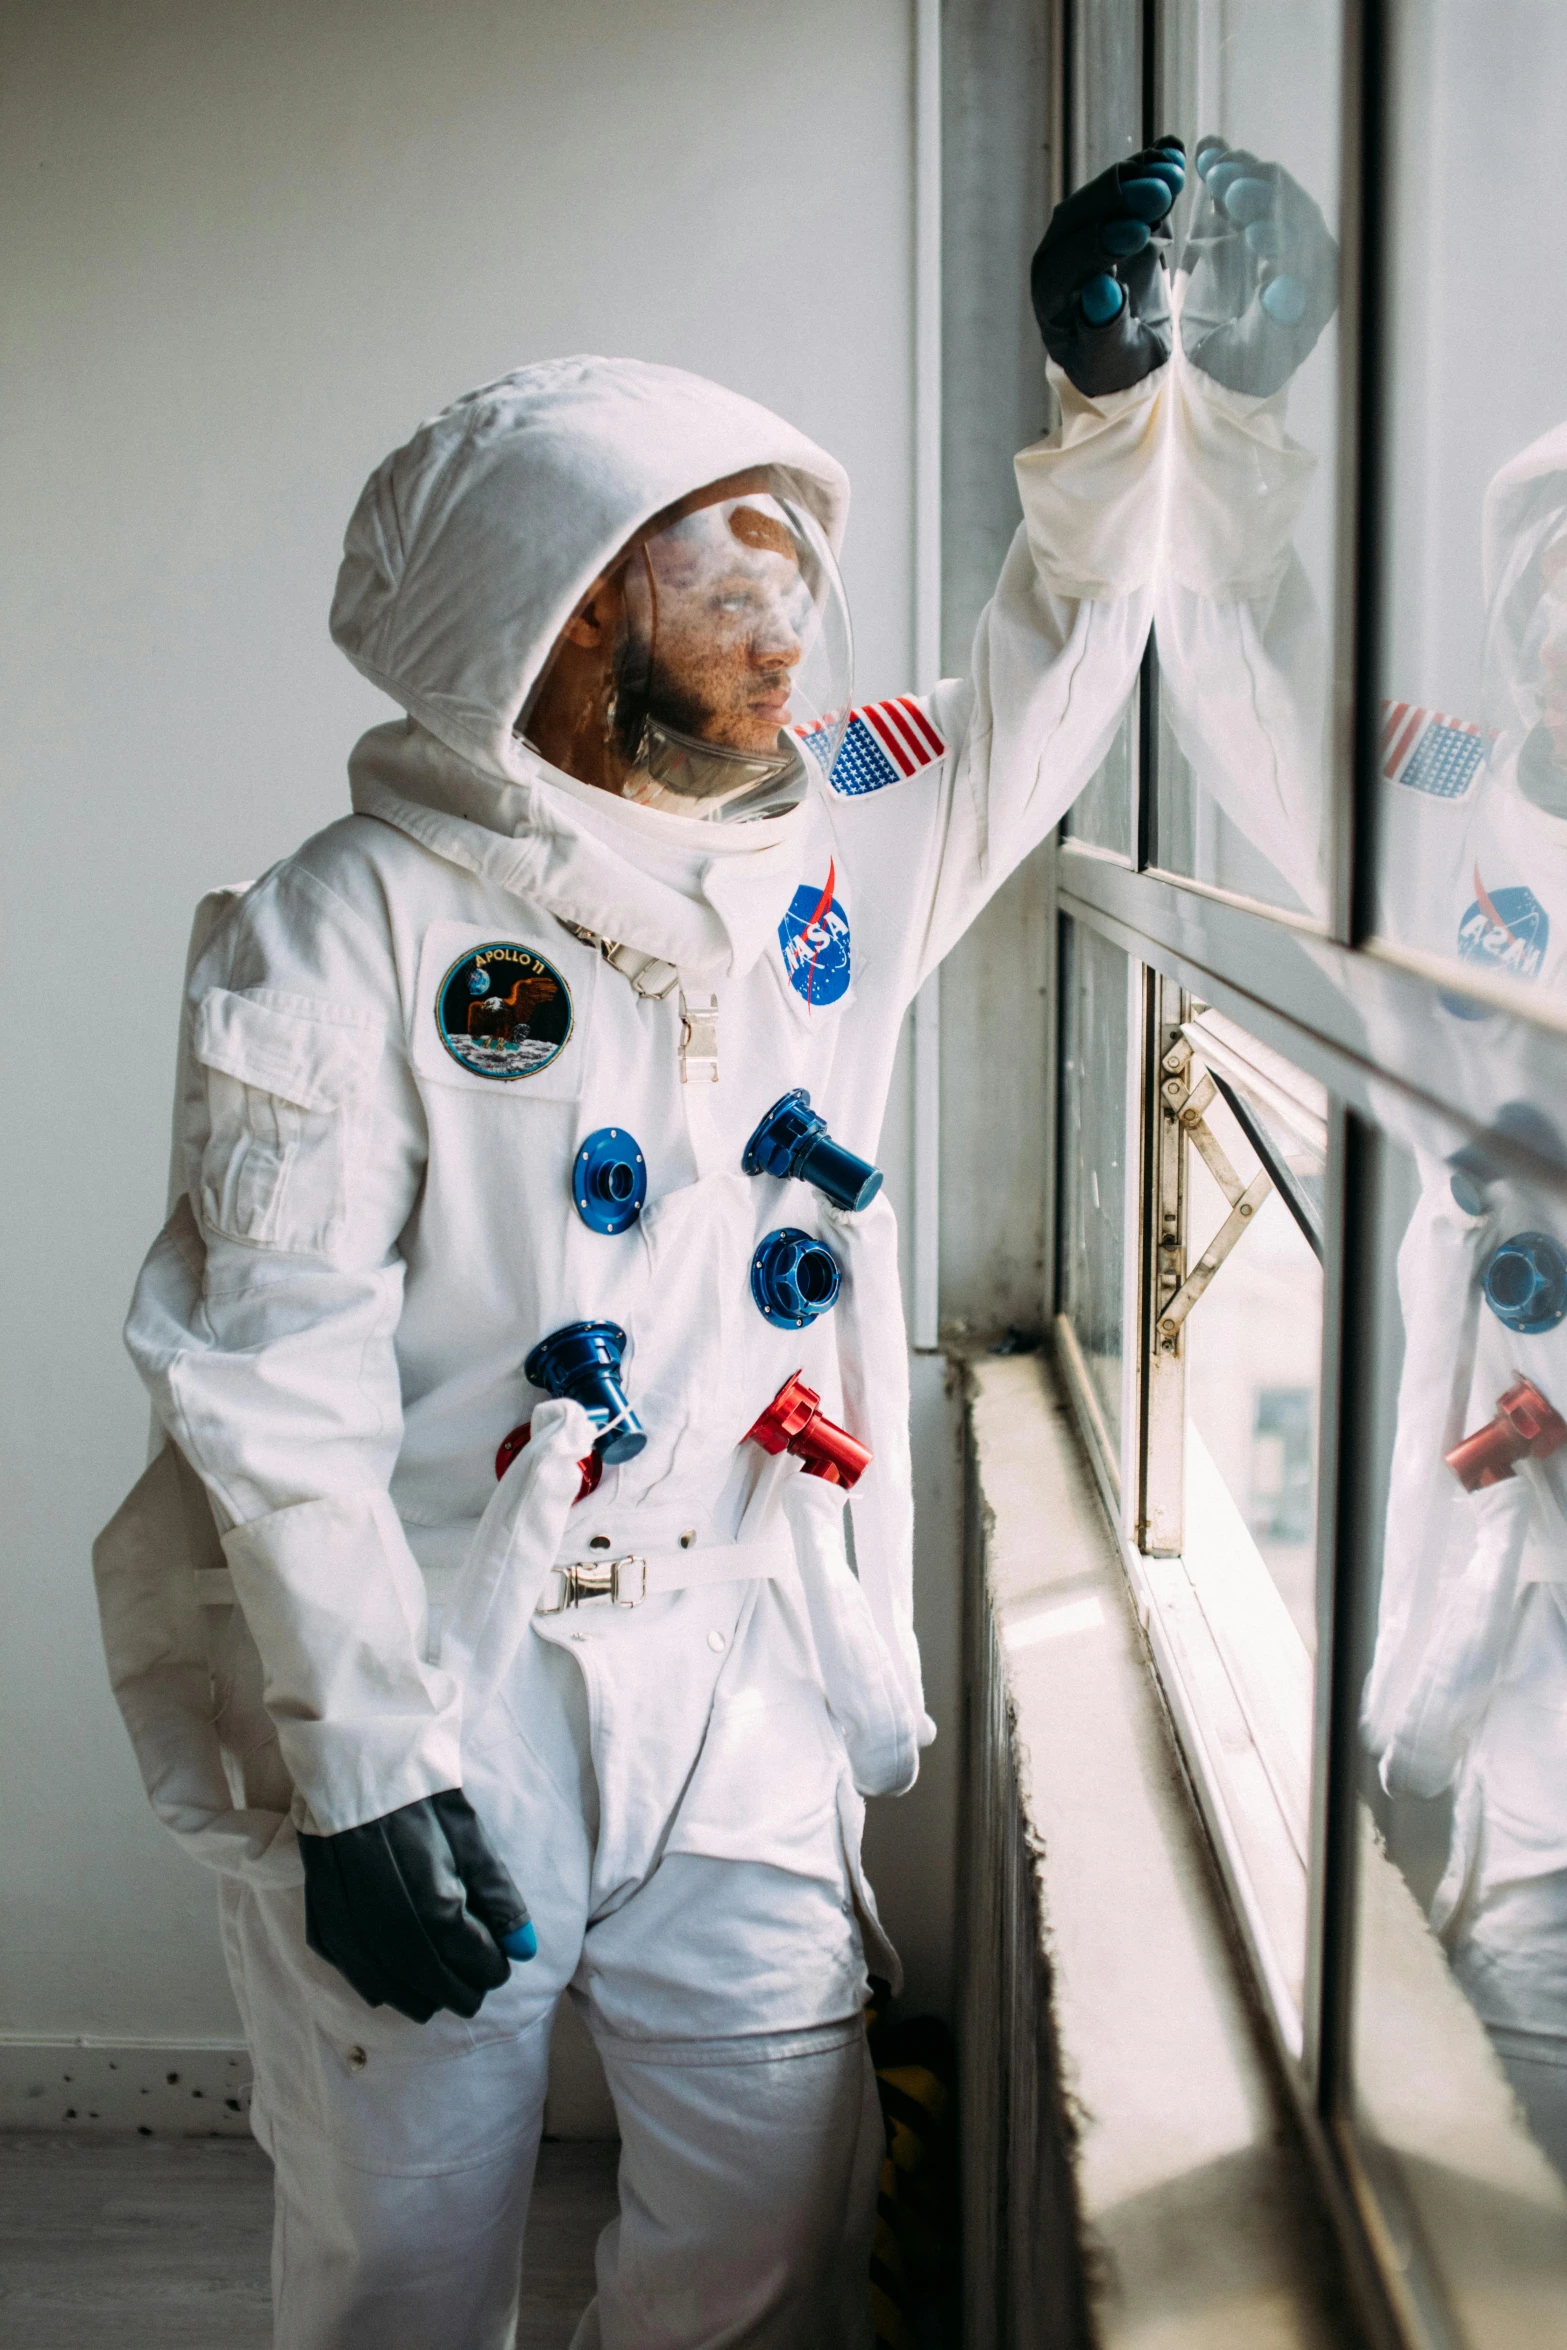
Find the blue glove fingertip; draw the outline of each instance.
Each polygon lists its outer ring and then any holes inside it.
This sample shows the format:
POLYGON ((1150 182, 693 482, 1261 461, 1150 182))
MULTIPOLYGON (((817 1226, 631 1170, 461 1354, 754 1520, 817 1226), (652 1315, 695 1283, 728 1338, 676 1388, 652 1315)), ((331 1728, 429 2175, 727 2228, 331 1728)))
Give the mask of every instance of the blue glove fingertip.
POLYGON ((1206 183, 1210 194, 1218 201, 1223 202, 1226 191, 1232 183, 1244 176, 1244 167, 1227 156, 1222 156, 1210 166, 1206 176, 1206 183))
POLYGON ((1262 220, 1273 211, 1275 204, 1275 189, 1266 181, 1243 175, 1229 178, 1221 192, 1221 200, 1228 215, 1236 224, 1245 227, 1262 220))
POLYGON ((1260 297, 1263 310, 1272 321, 1283 327, 1293 327, 1299 324, 1305 312, 1307 300, 1306 287, 1300 279, 1289 275, 1280 275, 1264 287, 1260 297))
POLYGON ((1108 326, 1120 313, 1125 301, 1124 290, 1116 279, 1107 273, 1103 273, 1090 280, 1082 289, 1079 298, 1084 319, 1091 327, 1108 326))
POLYGON ((1263 218, 1254 221, 1244 229, 1244 240, 1251 253, 1263 258, 1279 258, 1293 247, 1296 241, 1294 234, 1277 218, 1263 218))
POLYGON ((1146 247, 1151 240, 1151 232, 1147 225, 1137 220, 1108 222, 1100 231, 1100 242, 1105 250, 1118 259, 1128 258, 1146 247))
POLYGON ((1173 203, 1175 192, 1161 175, 1133 179, 1122 184, 1119 192, 1124 207, 1135 219, 1155 223, 1162 219, 1173 203))
POLYGON ((499 1947, 508 1958, 518 1962, 530 1962, 537 1954, 539 1945, 536 1932, 531 1920, 525 1920, 521 1925, 499 1938, 499 1947))

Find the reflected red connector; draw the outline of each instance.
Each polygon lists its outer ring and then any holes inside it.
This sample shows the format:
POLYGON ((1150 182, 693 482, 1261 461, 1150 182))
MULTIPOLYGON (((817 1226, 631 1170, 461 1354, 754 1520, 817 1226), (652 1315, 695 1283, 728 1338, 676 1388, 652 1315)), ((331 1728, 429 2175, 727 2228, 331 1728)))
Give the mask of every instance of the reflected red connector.
POLYGON ((822 1414, 819 1395, 804 1384, 803 1375, 797 1372, 786 1382, 746 1434, 774 1456, 787 1452, 801 1459, 804 1472, 847 1489, 852 1488, 872 1461, 871 1450, 822 1414))
POLYGON ((1509 1479, 1515 1462, 1526 1457, 1545 1459, 1567 1443, 1567 1424, 1531 1380, 1521 1377, 1498 1400, 1497 1416, 1446 1454, 1444 1459, 1468 1492, 1509 1479))
MULTIPOLYGON (((503 1440, 497 1452, 494 1466, 497 1480, 503 1477, 513 1461, 531 1439, 531 1420, 513 1429, 503 1440)), ((602 1462, 595 1451, 579 1463, 581 1482, 576 1502, 586 1498, 599 1486, 602 1475, 602 1462)))

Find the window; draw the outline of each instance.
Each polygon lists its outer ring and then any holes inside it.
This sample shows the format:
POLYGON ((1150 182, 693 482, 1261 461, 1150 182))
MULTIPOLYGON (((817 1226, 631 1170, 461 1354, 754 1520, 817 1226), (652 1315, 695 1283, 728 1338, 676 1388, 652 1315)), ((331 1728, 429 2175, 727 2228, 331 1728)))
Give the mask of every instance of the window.
POLYGON ((1068 9, 1067 185, 1170 129, 1198 156, 1174 220, 1179 382, 1204 456, 1173 479, 1149 652, 1110 754, 1063 826, 1054 882, 1060 948, 1055 1343, 1284 2065, 1397 2335, 1414 2345, 1503 2350, 1567 2339, 1567 995, 1567 318, 1553 202, 1567 18, 1544 0, 1393 0, 1377 11, 1299 0, 1078 0, 1068 9), (1284 342, 1224 334, 1270 272, 1296 278, 1284 342))

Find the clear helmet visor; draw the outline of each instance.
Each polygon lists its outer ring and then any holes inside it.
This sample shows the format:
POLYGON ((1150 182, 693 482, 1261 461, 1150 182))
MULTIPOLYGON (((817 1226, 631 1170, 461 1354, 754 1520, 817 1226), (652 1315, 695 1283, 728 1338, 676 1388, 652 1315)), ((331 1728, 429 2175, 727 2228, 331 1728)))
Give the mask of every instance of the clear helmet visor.
POLYGON ((523 716, 521 732, 549 762, 636 803, 682 814, 731 820, 776 813, 804 796, 810 759, 829 773, 847 723, 852 681, 852 647, 846 600, 826 535, 778 477, 758 471, 745 489, 727 486, 656 531, 640 536, 594 588, 556 647, 523 716))

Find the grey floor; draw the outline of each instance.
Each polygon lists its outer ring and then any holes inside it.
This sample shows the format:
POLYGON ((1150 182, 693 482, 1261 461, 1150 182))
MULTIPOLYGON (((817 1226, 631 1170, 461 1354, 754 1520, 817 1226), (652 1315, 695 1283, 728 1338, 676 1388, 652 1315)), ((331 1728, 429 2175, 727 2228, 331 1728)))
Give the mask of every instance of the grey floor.
MULTIPOLYGON (((267 2280, 271 2219, 271 2167, 256 2146, 242 2139, 156 2139, 17 2133, 0 2135, 0 2344, 7 2350, 210 2350, 271 2350, 267 2280)), ((597 2232, 614 2210, 616 2145, 558 2141, 542 2146, 525 2257, 526 2280, 517 2350, 565 2350, 592 2287, 592 2254, 597 2232)))

